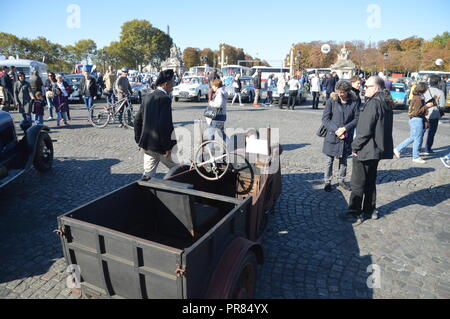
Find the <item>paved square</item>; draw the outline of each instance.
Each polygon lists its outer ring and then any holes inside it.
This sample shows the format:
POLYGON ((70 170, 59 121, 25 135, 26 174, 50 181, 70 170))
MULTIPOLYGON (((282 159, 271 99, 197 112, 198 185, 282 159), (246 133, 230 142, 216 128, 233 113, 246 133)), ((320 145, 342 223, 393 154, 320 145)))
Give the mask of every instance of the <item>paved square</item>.
MULTIPOLYGON (((231 106, 226 127, 259 128, 266 127, 279 128, 284 152, 282 156, 283 191, 263 238, 266 263, 258 268, 257 298, 450 298, 450 171, 443 166, 438 158, 450 152, 450 125, 447 119, 439 128, 435 144, 436 153, 426 159, 427 163, 421 166, 413 165, 410 155, 399 160, 383 161, 380 166, 378 180, 378 205, 382 218, 354 227, 340 220, 337 216, 346 209, 349 193, 334 188, 331 193, 324 193, 322 182, 325 159, 322 153, 322 139, 314 135, 321 122, 322 110, 312 110, 309 102, 293 111, 275 109, 231 106), (366 283, 375 278, 375 286, 372 290, 366 283), (369 266, 376 271, 371 274, 367 271, 369 266)), ((0 298, 81 298, 66 288, 66 267, 59 238, 53 233, 58 216, 140 178, 142 170, 142 156, 138 151, 132 130, 121 129, 114 125, 102 130, 93 128, 86 120, 87 112, 80 104, 72 107, 73 122, 70 128, 52 129, 51 138, 56 139, 54 167, 51 172, 43 175, 33 170, 0 191, 0 298)), ((192 130, 194 120, 201 118, 206 103, 176 103, 173 108, 175 124, 192 130)), ((394 140, 396 145, 410 134, 406 112, 395 112, 394 140)), ((168 171, 163 167, 159 167, 158 173, 168 171)), ((14 113, 17 124, 21 115, 14 113)), ((57 123, 51 122, 49 127, 54 128, 57 123)))

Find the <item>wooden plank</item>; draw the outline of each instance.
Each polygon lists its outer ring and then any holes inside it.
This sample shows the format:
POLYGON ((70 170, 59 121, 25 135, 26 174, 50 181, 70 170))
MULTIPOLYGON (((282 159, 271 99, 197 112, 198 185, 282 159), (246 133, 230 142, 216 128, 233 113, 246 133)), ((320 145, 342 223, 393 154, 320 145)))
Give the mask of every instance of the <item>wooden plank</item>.
POLYGON ((237 205, 243 204, 243 200, 220 195, 189 189, 185 189, 173 187, 163 183, 151 181, 146 182, 142 181, 139 181, 138 184, 144 187, 153 188, 175 192, 209 199, 230 203, 237 205))

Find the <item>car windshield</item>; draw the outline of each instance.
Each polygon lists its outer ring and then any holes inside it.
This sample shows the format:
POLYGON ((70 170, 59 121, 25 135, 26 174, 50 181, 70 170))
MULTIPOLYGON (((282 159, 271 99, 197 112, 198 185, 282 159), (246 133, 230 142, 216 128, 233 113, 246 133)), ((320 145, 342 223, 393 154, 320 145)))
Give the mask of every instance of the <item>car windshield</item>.
POLYGON ((26 77, 30 76, 30 68, 28 67, 16 67, 16 71, 17 73, 22 72, 24 73, 26 77))
POLYGON ((223 68, 222 70, 223 76, 231 76, 233 77, 237 75, 242 73, 242 70, 243 69, 235 67, 237 68, 228 67, 230 68, 223 68))
POLYGON ((394 86, 391 88, 391 92, 405 92, 405 88, 404 87, 394 86))
POLYGON ((197 78, 183 78, 182 83, 185 84, 200 84, 200 80, 197 78))
POLYGON ((243 86, 252 86, 252 80, 248 79, 244 80, 241 80, 242 87, 243 86))
POLYGON ((81 81, 82 77, 66 77, 65 80, 70 84, 79 84, 81 81))

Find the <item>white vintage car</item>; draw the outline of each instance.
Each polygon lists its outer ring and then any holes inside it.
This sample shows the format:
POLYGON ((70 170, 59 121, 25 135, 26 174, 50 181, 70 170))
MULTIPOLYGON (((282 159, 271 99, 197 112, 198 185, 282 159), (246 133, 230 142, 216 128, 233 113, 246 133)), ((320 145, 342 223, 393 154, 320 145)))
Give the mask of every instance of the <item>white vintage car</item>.
POLYGON ((174 100, 177 102, 181 99, 193 100, 200 101, 203 96, 206 100, 208 96, 209 87, 207 77, 197 76, 187 76, 189 77, 184 77, 181 81, 180 85, 176 86, 173 91, 174 100))

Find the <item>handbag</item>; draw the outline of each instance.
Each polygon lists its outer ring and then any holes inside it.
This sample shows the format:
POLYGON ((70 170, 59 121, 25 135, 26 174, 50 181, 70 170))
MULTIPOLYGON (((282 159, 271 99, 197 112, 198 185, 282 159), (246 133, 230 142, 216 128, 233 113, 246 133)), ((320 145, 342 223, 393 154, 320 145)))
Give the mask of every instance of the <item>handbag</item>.
MULTIPOLYGON (((320 137, 325 138, 327 135, 327 129, 323 123, 322 123, 320 127, 316 133, 317 136, 320 137)), ((331 112, 330 116, 330 120, 333 116, 333 106, 331 112)))
POLYGON ((209 119, 214 120, 221 114, 222 108, 215 108, 208 106, 208 107, 205 111, 203 115, 205 116, 203 117, 211 118, 209 119))
POLYGON ((326 137, 327 133, 327 128, 322 124, 319 129, 316 133, 316 135, 323 138, 326 137))

